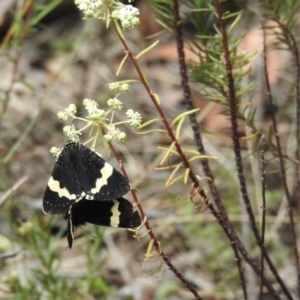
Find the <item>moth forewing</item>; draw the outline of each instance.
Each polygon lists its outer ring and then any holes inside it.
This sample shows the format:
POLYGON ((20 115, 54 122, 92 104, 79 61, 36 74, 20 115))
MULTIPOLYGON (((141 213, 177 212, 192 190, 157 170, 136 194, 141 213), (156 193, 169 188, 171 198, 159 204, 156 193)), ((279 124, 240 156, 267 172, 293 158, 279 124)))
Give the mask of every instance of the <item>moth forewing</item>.
POLYGON ((77 202, 82 199, 102 201, 109 201, 121 197, 127 193, 131 188, 130 184, 123 175, 114 168, 97 154, 81 144, 70 141, 66 144, 58 157, 51 176, 48 182, 46 190, 44 194, 43 203, 43 212, 50 214, 66 214, 73 202, 77 202))

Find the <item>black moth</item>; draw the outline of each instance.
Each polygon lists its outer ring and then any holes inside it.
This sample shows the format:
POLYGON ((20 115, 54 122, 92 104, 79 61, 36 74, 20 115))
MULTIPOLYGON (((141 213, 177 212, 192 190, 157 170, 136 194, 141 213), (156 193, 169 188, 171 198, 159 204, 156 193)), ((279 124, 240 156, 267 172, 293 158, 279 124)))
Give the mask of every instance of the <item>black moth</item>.
POLYGON ((71 249, 74 236, 74 227, 85 223, 86 222, 98 225, 127 228, 133 228, 137 227, 141 224, 141 220, 137 211, 133 211, 133 205, 127 200, 121 197, 131 189, 129 183, 122 174, 115 169, 97 154, 81 144, 70 141, 64 147, 57 160, 45 192, 43 200, 43 212, 49 214, 64 214, 68 223, 67 232, 69 247, 71 249))

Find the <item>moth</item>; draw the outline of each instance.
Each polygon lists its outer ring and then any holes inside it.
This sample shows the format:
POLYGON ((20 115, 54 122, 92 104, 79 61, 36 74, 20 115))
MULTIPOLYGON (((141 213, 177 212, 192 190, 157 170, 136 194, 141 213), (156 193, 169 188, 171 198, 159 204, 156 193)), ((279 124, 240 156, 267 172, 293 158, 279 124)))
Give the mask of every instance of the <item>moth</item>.
POLYGON ((137 227, 142 223, 138 212, 133 211, 133 205, 122 196, 129 192, 131 188, 130 184, 123 175, 93 151, 79 143, 69 141, 65 146, 58 157, 43 197, 43 212, 47 214, 64 214, 67 220, 67 235, 70 249, 74 236, 74 227, 78 226, 86 222, 98 225, 107 226, 129 228, 133 228, 137 227))

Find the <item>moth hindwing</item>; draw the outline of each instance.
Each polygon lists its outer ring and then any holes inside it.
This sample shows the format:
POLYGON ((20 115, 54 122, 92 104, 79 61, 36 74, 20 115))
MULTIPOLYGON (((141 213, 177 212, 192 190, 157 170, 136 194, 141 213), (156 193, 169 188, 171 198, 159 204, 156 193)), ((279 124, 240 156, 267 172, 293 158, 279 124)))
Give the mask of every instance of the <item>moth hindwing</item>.
POLYGON ((119 172, 97 154, 91 150, 79 143, 72 142, 68 142, 64 147, 57 160, 45 191, 43 201, 43 212, 50 214, 64 214, 68 212, 70 207, 74 202, 79 201, 84 198, 87 200, 108 201, 118 198, 126 194, 131 188, 129 183, 121 173, 119 172))
POLYGON ((74 237, 74 227, 85 224, 86 222, 97 225, 106 226, 125 228, 135 228, 141 225, 141 219, 137 211, 133 211, 133 205, 129 201, 122 197, 111 201, 100 202, 98 201, 91 201, 83 199, 77 202, 73 202, 73 203, 70 207, 68 212, 65 217, 68 223, 67 228, 67 235, 69 247, 71 250, 72 246, 74 237))

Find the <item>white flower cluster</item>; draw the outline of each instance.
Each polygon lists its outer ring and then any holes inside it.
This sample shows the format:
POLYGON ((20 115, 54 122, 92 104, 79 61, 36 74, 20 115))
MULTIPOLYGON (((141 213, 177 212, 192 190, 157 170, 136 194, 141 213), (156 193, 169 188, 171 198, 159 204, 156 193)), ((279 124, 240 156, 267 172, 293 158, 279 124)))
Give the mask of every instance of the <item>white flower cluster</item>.
POLYGON ((74 142, 78 142, 80 141, 79 137, 81 134, 82 133, 76 130, 74 125, 70 125, 72 126, 65 126, 63 129, 63 131, 66 135, 68 139, 68 140, 72 140, 74 142))
POLYGON ((101 0, 75 0, 75 5, 77 5, 79 10, 83 11, 83 13, 86 18, 97 17, 100 13, 101 10, 103 6, 103 1, 101 0))
POLYGON ((85 17, 85 18, 89 18, 93 17, 102 19, 106 20, 109 15, 110 10, 114 10, 111 15, 112 18, 120 21, 123 29, 129 29, 134 27, 140 23, 139 18, 139 10, 131 5, 124 5, 118 1, 108 0, 75 0, 75 4, 79 7, 77 8, 82 11, 85 17))
POLYGON ((93 121, 99 121, 104 117, 106 113, 105 111, 98 108, 98 106, 97 102, 91 99, 84 99, 83 101, 83 105, 86 109, 88 112, 88 116, 86 117, 93 121))
POLYGON ((59 113, 57 115, 58 119, 66 121, 68 117, 74 117, 77 111, 76 105, 74 104, 70 104, 65 110, 58 112, 59 113))
POLYGON ((124 141, 126 138, 126 133, 119 130, 121 129, 117 128, 113 125, 107 127, 107 132, 104 136, 104 138, 107 142, 111 142, 113 140, 117 140, 124 141))
POLYGON ((134 7, 131 5, 125 5, 118 10, 113 11, 112 16, 112 18, 117 19, 120 21, 123 29, 128 29, 132 28, 136 26, 140 23, 138 16, 139 16, 139 12, 138 8, 134 7))
POLYGON ((111 82, 108 86, 110 90, 116 92, 116 93, 123 92, 127 92, 129 89, 129 85, 130 84, 124 83, 113 82, 112 84, 111 82))
MULTIPOLYGON (((111 142, 113 140, 117 140, 124 141, 127 135, 115 126, 125 123, 129 123, 132 128, 138 128, 141 124, 142 118, 140 114, 130 109, 126 112, 127 120, 122 121, 117 123, 112 123, 112 120, 108 121, 107 115, 111 113, 115 110, 120 110, 124 107, 121 101, 115 97, 108 100, 107 103, 109 110, 107 111, 99 109, 98 105, 96 101, 91 99, 83 99, 83 105, 86 109, 88 113, 87 119, 90 121, 75 116, 77 109, 75 104, 70 104, 68 108, 58 113, 58 119, 66 120, 70 116, 75 119, 85 120, 88 124, 82 129, 78 131, 75 129, 74 125, 70 126, 64 126, 63 131, 67 137, 75 142, 79 142, 79 136, 82 130, 92 125, 103 126, 105 129, 106 133, 104 137, 107 142, 111 142)), ((55 156, 59 156, 60 150, 56 148, 52 148, 50 152, 55 156)))
POLYGON ((130 125, 131 126, 134 128, 136 128, 140 126, 141 125, 142 117, 138 112, 134 112, 132 109, 128 109, 130 110, 127 110, 126 114, 130 125))
POLYGON ((54 156, 58 158, 58 157, 60 154, 62 150, 62 149, 56 147, 52 147, 50 150, 50 153, 54 156))
POLYGON ((107 101, 107 105, 113 109, 116 109, 121 110, 123 107, 123 105, 121 101, 116 98, 112 98, 107 101))

